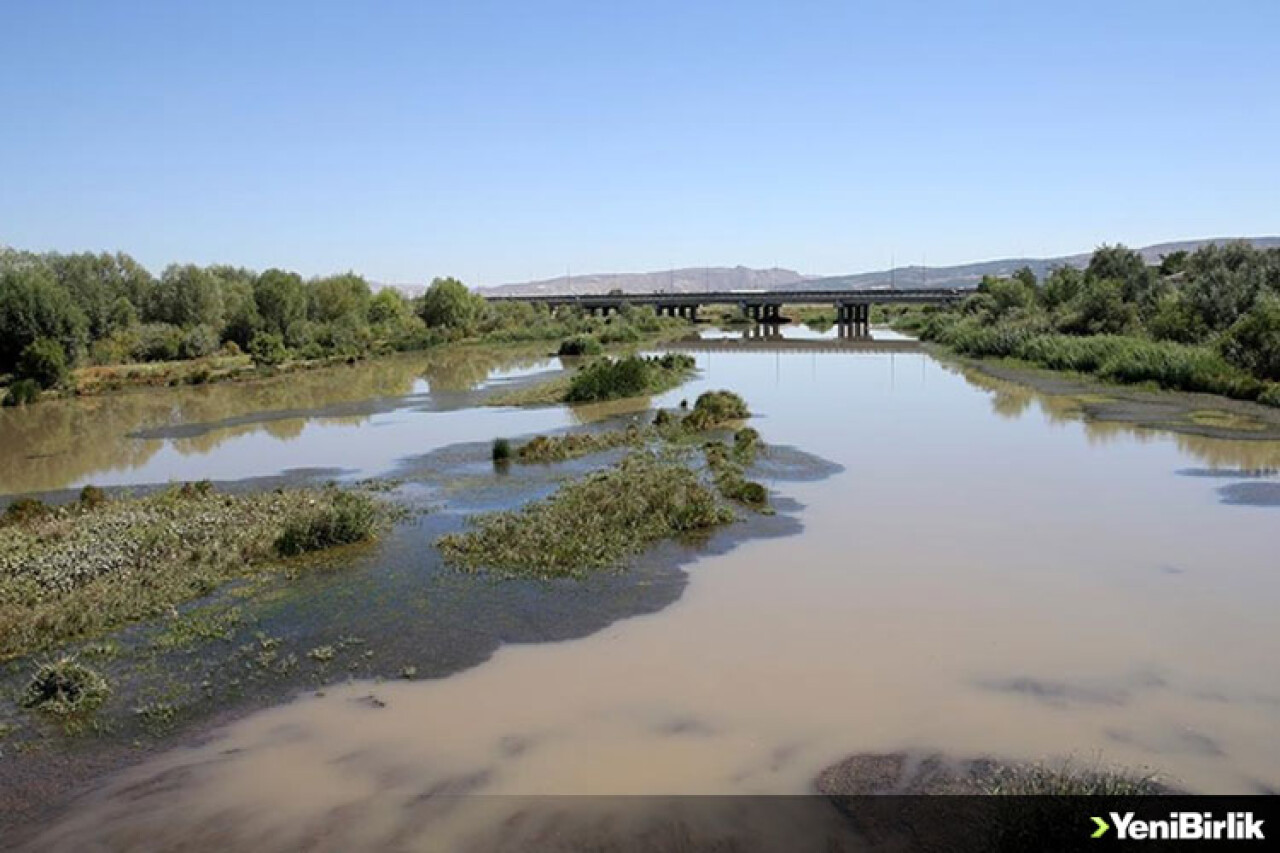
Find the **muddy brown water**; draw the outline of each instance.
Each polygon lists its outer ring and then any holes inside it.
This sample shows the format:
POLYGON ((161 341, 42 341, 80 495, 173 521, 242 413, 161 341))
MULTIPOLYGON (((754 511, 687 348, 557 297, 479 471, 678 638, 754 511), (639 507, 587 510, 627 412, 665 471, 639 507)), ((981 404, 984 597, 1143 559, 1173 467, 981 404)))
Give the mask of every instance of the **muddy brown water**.
MULTIPOLYGON (((169 751, 94 786, 31 841, 31 849, 467 849, 527 812, 522 796, 589 794, 785 794, 811 791, 818 772, 848 754, 914 751, 1020 760, 1066 758, 1156 770, 1182 788, 1216 794, 1280 789, 1280 637, 1273 618, 1280 601, 1279 510, 1267 501, 1240 500, 1240 482, 1274 488, 1280 443, 1253 439, 1227 440, 1086 421, 1080 402, 976 379, 925 355, 785 351, 699 355, 700 378, 656 401, 669 406, 704 389, 726 387, 744 394, 769 442, 793 445, 844 467, 825 479, 768 483, 797 504, 801 531, 694 558, 678 601, 574 640, 504 646, 483 663, 447 677, 413 682, 353 682, 258 712, 219 730, 206 742, 169 751)), ((261 475, 306 464, 370 475, 392 470, 397 457, 462 440, 568 426, 576 417, 558 408, 518 412, 393 405, 345 423, 297 411, 298 429, 283 437, 248 419, 208 434, 208 447, 174 454, 179 438, 141 438, 120 442, 158 442, 147 462, 83 472, 69 461, 43 479, 7 441, 5 471, 23 470, 19 490, 66 488, 109 469, 138 482, 234 469, 261 475)))

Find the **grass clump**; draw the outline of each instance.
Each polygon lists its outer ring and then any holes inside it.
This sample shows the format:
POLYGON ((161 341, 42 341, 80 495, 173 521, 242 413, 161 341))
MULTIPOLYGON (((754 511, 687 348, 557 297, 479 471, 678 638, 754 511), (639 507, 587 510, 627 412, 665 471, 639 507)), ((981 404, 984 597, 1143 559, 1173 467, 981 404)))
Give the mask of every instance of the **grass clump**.
POLYGON ((19 704, 25 708, 60 717, 73 717, 91 712, 101 705, 110 695, 110 689, 106 679, 94 670, 69 657, 64 657, 58 660, 44 663, 38 669, 20 697, 19 704))
POLYGON ((557 355, 562 356, 583 356, 600 354, 603 350, 603 345, 597 337, 590 335, 578 335, 561 341, 557 355))
POLYGON ((670 354, 648 357, 633 355, 616 359, 604 358, 586 365, 573 376, 565 393, 564 401, 572 403, 595 402, 661 393, 677 386, 692 374, 696 365, 695 360, 686 354, 670 354))
POLYGON ((332 488, 330 500, 314 509, 300 513, 287 521, 275 544, 277 554, 286 557, 369 540, 374 535, 378 518, 377 508, 372 498, 365 494, 344 492, 332 488))
POLYGON ((528 463, 564 461, 624 446, 637 446, 652 436, 650 431, 640 429, 633 424, 624 429, 590 433, 571 433, 559 436, 537 436, 519 447, 515 454, 520 462, 528 463))
POLYGON ((8 407, 22 406, 37 402, 41 395, 41 387, 34 379, 24 378, 15 381, 10 385, 3 398, 2 405, 8 407))
POLYGON ((1135 774, 1127 770, 1102 767, 1077 767, 1067 762, 1059 766, 1036 764, 999 765, 980 781, 981 792, 985 794, 1019 796, 1136 796, 1168 793, 1168 788, 1153 774, 1135 774))
POLYGON ((694 431, 703 431, 716 428, 735 421, 743 420, 751 416, 745 401, 739 395, 727 390, 706 391, 698 397, 691 412, 686 417, 684 422, 686 429, 694 431))
POLYGON ((735 446, 731 447, 719 441, 711 441, 704 444, 703 449, 705 460, 717 489, 724 498, 761 512, 768 511, 768 491, 762 484, 745 478, 746 467, 754 460, 755 450, 754 440, 748 436, 740 446, 735 435, 735 446))
POLYGON ((544 577, 578 576, 588 570, 607 568, 658 540, 710 529, 733 518, 692 470, 670 456, 641 451, 629 455, 617 465, 561 487, 553 496, 516 510, 481 515, 471 521, 471 529, 441 537, 436 543, 449 563, 469 571, 490 568, 517 575, 544 577))
POLYGON ((496 463, 503 463, 509 461, 512 457, 513 453, 511 443, 507 438, 497 438, 493 440, 491 452, 492 460, 496 463))
POLYGON ((47 516, 52 512, 52 508, 38 498, 20 498, 10 503, 5 509, 2 519, 6 525, 18 525, 27 524, 47 516))
POLYGON ((46 509, 21 523, 0 525, 0 660, 93 636, 127 623, 168 614, 175 606, 207 595, 227 581, 271 570, 278 562, 277 542, 286 526, 293 526, 298 544, 332 543, 372 534, 370 516, 379 522, 387 515, 366 493, 348 494, 335 488, 283 490, 243 495, 220 495, 199 487, 177 487, 141 498, 116 498, 91 509, 78 502, 46 509))

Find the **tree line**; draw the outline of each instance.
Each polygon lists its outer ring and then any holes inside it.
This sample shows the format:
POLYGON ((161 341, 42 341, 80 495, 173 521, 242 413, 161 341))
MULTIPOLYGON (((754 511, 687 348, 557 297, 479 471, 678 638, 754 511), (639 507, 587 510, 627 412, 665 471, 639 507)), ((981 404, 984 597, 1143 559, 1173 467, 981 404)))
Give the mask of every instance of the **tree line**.
POLYGON ((1026 267, 1006 278, 989 277, 958 307, 918 321, 920 334, 965 354, 1016 357, 1051 367, 1073 369, 1125 381, 1152 381, 1165 387, 1207 391, 1280 404, 1280 248, 1260 249, 1242 242, 1171 253, 1151 266, 1137 253, 1121 245, 1099 247, 1085 268, 1058 267, 1040 280, 1026 267))
POLYGON ((484 300, 455 278, 435 278, 422 295, 411 299, 395 288, 372 289, 364 278, 352 272, 306 279, 297 273, 274 268, 260 272, 228 265, 173 264, 156 276, 125 253, 35 253, 0 247, 0 386, 9 381, 5 402, 24 403, 38 398, 41 390, 65 384, 72 368, 87 365, 110 365, 248 355, 258 366, 274 366, 287 361, 362 357, 376 352, 416 350, 475 336, 499 342, 530 341, 588 334, 605 343, 636 341, 663 326, 652 311, 629 309, 609 320, 556 313, 545 306, 484 300))

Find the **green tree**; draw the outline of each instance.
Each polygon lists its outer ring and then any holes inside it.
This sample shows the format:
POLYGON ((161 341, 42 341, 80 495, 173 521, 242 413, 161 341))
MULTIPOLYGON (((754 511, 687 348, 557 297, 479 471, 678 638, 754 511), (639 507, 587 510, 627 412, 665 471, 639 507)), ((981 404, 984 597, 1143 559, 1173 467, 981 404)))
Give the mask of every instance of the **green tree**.
POLYGON ((165 269, 157 286, 151 308, 150 319, 186 328, 197 325, 206 325, 220 330, 224 323, 224 308, 221 279, 207 269, 188 264, 184 265, 172 265, 165 269))
POLYGON ((364 322, 371 296, 371 292, 367 281, 354 273, 337 275, 314 279, 308 283, 308 316, 313 322, 330 323, 344 317, 358 318, 360 322, 364 322))
POLYGON ((368 311, 368 319, 370 323, 381 326, 398 324, 408 317, 411 313, 409 305, 403 296, 396 290, 389 287, 383 287, 370 301, 368 311))
POLYGON ((307 295, 301 277, 296 274, 276 269, 269 269, 258 276, 254 286, 255 302, 262 330, 282 336, 292 324, 305 319, 307 310, 307 295))
POLYGON ((1065 313, 1059 322, 1059 328, 1069 333, 1085 335, 1102 334, 1124 334, 1133 330, 1138 323, 1138 312, 1134 305, 1124 299, 1124 283, 1111 279, 1094 279, 1086 277, 1081 289, 1068 305, 1065 313))
POLYGON ((60 286, 48 268, 42 265, 30 263, 6 264, 0 266, 0 371, 12 371, 24 349, 38 339, 49 338, 57 341, 65 353, 75 353, 85 342, 86 319, 64 287, 60 286))
POLYGON ((61 344, 50 338, 40 338, 27 345, 20 355, 15 373, 18 378, 32 380, 45 389, 54 387, 62 383, 69 376, 66 355, 61 344))
POLYGON ((1221 348, 1225 359, 1259 377, 1280 382, 1280 297, 1266 294, 1232 326, 1222 340, 1221 348))
POLYGON ((255 364, 262 366, 271 366, 281 364, 288 356, 288 352, 280 335, 273 332, 257 332, 249 343, 249 352, 255 364))
POLYGON ((465 332, 469 331, 477 320, 485 303, 482 297, 471 293, 464 284, 455 278, 435 278, 422 297, 419 307, 419 314, 427 326, 459 330, 465 332))

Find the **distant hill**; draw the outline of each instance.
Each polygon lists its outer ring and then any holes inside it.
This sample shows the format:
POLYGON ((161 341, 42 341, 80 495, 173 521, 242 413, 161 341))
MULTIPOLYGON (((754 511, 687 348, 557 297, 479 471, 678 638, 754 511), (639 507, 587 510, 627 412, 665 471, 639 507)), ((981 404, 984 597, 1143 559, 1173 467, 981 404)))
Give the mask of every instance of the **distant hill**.
MULTIPOLYGON (((873 289, 894 286, 898 288, 975 288, 986 275, 1007 276, 1025 265, 1041 278, 1056 266, 1086 267, 1093 252, 1085 253, 1049 258, 1008 258, 947 267, 905 266, 890 270, 807 279, 801 287, 808 289, 873 289)), ((1158 263, 1163 256, 1180 250, 1193 251, 1213 243, 1224 244, 1241 240, 1260 248, 1280 247, 1280 236, 1254 238, 1213 238, 1170 242, 1151 245, 1136 250, 1148 264, 1158 263)), ((792 286, 778 289, 797 289, 792 286)))
MULTIPOLYGON (((977 286, 985 275, 1006 276, 1023 266, 1030 267, 1039 278, 1057 266, 1085 267, 1092 251, 1073 255, 1048 258, 1009 258, 942 267, 905 266, 887 270, 821 277, 779 268, 760 270, 743 267, 688 268, 662 272, 592 274, 481 288, 480 292, 487 295, 602 294, 618 288, 628 294, 660 291, 690 293, 711 290, 754 290, 845 289, 856 290, 894 287, 901 288, 967 288, 977 286)), ((1154 244, 1137 250, 1148 263, 1158 263, 1162 256, 1180 250, 1192 251, 1212 243, 1228 243, 1240 239, 1259 248, 1280 247, 1280 237, 1212 238, 1154 244)))

